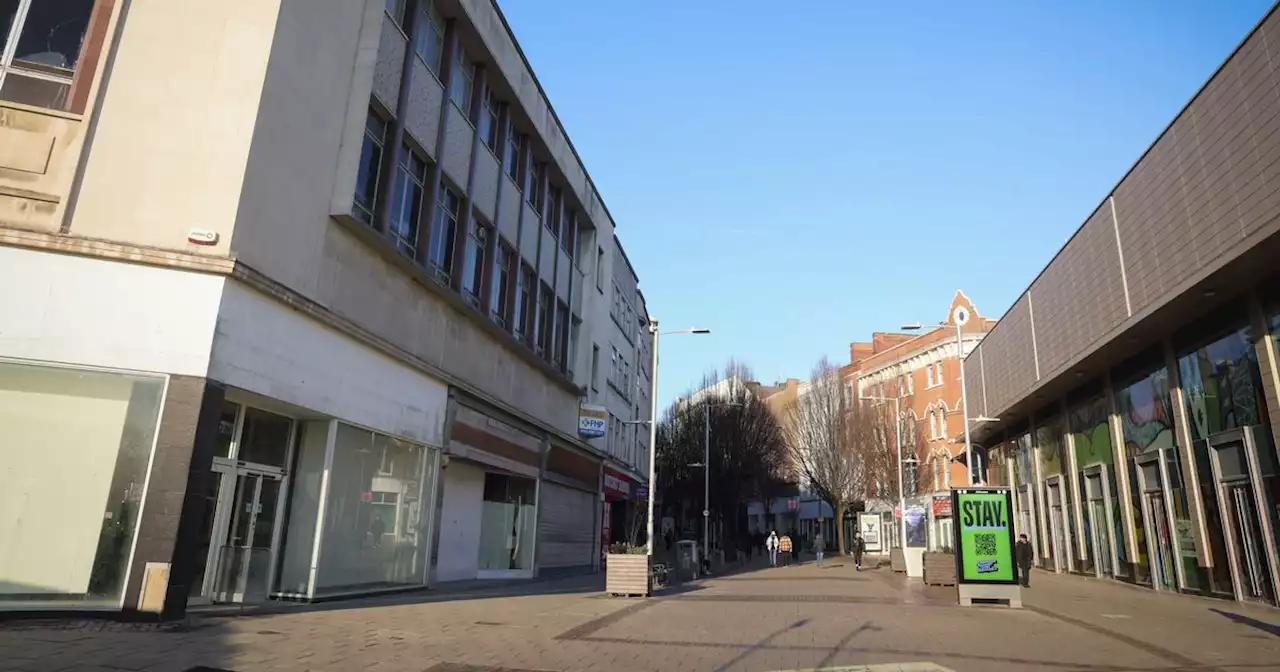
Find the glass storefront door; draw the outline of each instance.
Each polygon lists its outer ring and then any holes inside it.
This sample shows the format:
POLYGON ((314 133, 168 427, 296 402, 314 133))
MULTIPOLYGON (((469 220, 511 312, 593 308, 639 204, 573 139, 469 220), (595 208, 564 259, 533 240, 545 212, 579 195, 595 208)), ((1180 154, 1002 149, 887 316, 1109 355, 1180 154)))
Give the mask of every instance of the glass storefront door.
POLYGON ((1030 485, 1025 485, 1017 491, 1018 517, 1018 533, 1027 535, 1033 546, 1034 553, 1038 556, 1038 536, 1035 530, 1035 519, 1034 495, 1030 485))
POLYGON ((1252 445, 1245 432, 1234 431, 1210 438, 1209 443, 1214 449, 1214 465, 1221 501, 1225 503, 1225 521, 1230 542, 1233 549, 1232 568, 1236 589, 1236 598, 1242 600, 1275 603, 1276 597, 1267 550, 1267 538, 1271 536, 1270 522, 1262 517, 1258 494, 1255 490, 1252 465, 1249 455, 1252 445))
POLYGON ((1052 542, 1051 549, 1054 567, 1061 571, 1069 571, 1071 567, 1070 555, 1071 545, 1068 516, 1065 509, 1069 505, 1064 495, 1062 476, 1049 478, 1046 482, 1046 490, 1048 510, 1048 520, 1052 542))
POLYGON ((279 544, 287 464, 292 450, 293 419, 231 402, 225 402, 206 497, 206 511, 197 553, 197 574, 190 589, 191 595, 218 602, 253 602, 267 599, 273 578, 276 554, 279 544))
POLYGON ((223 481, 223 474, 215 472, 209 475, 209 480, 205 496, 205 509, 201 524, 200 543, 196 556, 196 567, 189 593, 192 598, 207 594, 205 584, 216 519, 223 481))
POLYGON ((1144 520, 1144 527, 1148 532, 1146 540, 1153 586, 1161 590, 1178 590, 1175 547, 1164 485, 1165 480, 1161 471, 1160 452, 1156 452, 1136 462, 1142 496, 1141 500, 1144 520))
POLYGON ((1109 577, 1114 574, 1114 562, 1113 549, 1117 540, 1112 539, 1113 528, 1107 523, 1112 520, 1112 514, 1109 509, 1113 504, 1108 499, 1108 474, 1105 465, 1099 465, 1096 471, 1086 472, 1084 494, 1086 498, 1085 504, 1082 508, 1085 513, 1087 543, 1095 563, 1094 571, 1098 576, 1109 577))
POLYGON ((223 500, 227 524, 225 535, 217 551, 216 569, 211 577, 211 598, 218 602, 252 602, 265 600, 268 594, 272 553, 276 536, 276 523, 282 479, 279 475, 256 473, 245 469, 222 474, 223 483, 235 483, 229 490, 233 494, 223 500))

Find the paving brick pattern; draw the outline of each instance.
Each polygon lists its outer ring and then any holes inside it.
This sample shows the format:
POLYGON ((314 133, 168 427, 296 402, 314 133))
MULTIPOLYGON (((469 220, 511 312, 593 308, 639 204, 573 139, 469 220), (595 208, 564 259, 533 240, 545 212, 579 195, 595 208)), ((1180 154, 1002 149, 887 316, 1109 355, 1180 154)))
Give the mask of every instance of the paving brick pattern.
POLYGON ((123 671, 150 672, 400 671, 423 672, 544 672, 556 670, 826 671, 830 672, 1076 670, 1084 672, 1147 671, 1280 670, 1280 610, 1160 594, 1084 578, 1038 575, 1035 586, 1023 595, 1028 608, 957 607, 954 589, 925 587, 882 569, 860 572, 834 562, 823 570, 810 565, 753 571, 704 581, 647 601, 604 597, 601 577, 579 577, 464 595, 421 595, 329 604, 250 616, 199 617, 163 627, 80 621, 40 622, 11 621, 0 625, 0 672, 123 671))

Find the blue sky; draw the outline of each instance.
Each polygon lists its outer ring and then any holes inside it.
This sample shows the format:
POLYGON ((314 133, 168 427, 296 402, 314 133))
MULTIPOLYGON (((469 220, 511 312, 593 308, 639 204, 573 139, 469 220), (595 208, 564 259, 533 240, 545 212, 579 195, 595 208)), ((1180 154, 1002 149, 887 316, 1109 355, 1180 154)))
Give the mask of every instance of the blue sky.
POLYGON ((663 341, 660 400, 664 404, 732 356, 748 362, 762 381, 805 376, 821 355, 846 364, 849 342, 906 322, 942 320, 954 290, 963 289, 986 316, 1001 315, 1271 5, 1270 0, 1123 0, 912 2, 828 0, 792 4, 719 0, 500 0, 502 8, 612 214, 652 312, 665 328, 708 326, 713 335, 671 337, 663 341))

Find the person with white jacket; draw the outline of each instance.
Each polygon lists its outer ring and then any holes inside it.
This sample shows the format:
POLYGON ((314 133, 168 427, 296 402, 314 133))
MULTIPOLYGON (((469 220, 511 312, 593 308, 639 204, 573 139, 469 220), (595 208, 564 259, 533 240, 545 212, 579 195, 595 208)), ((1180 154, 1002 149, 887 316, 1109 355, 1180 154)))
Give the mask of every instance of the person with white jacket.
POLYGON ((766 542, 766 546, 769 552, 770 562, 770 567, 776 567, 778 551, 780 543, 776 531, 771 531, 769 536, 766 542))

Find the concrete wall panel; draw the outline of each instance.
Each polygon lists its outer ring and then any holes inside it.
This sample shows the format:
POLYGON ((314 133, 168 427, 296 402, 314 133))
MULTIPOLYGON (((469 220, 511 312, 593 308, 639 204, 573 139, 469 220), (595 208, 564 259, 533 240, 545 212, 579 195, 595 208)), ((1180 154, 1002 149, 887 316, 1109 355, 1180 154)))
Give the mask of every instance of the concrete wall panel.
POLYGON ((524 212, 520 245, 520 253, 525 262, 538 269, 538 248, 542 230, 541 219, 527 202, 521 201, 524 212))
POLYGON ((471 194, 475 207, 487 221, 493 222, 496 216, 497 196, 500 169, 497 159, 486 147, 482 145, 476 153, 476 163, 474 175, 474 182, 471 186, 471 194))
POLYGON ((514 183, 506 174, 502 173, 499 186, 501 193, 498 209, 497 226, 501 234, 514 246, 517 240, 519 220, 523 196, 514 183))
POLYGON ((390 17, 384 14, 379 46, 373 81, 373 95, 392 115, 398 115, 397 105, 407 40, 405 36, 390 17))
POLYGON ((440 107, 443 97, 443 87, 427 67, 416 57, 412 62, 411 82, 405 118, 406 130, 418 144, 422 146, 433 161, 438 160, 438 153, 436 145, 440 116, 440 107))
POLYGON ((468 183, 468 176, 471 158, 474 130, 470 123, 456 106, 448 103, 447 110, 446 134, 443 148, 440 152, 440 163, 449 180, 465 192, 468 183))

